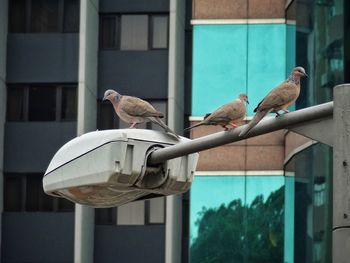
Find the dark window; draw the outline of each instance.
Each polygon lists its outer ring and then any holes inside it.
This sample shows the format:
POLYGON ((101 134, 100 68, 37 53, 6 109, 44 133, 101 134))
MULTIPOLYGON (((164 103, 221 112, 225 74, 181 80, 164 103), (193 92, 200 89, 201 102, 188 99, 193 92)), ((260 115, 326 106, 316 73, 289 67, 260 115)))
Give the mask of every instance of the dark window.
POLYGON ((7 120, 10 121, 24 121, 26 118, 24 114, 25 114, 25 90, 21 87, 12 87, 8 89, 7 110, 7 120))
POLYGON ((10 10, 9 25, 9 31, 12 33, 32 33, 55 32, 79 32, 79 0, 49 0, 51 1, 43 0, 11 0, 9 6, 10 10))
POLYGON ((23 194, 22 178, 18 176, 5 176, 4 179, 4 210, 7 211, 18 211, 22 210, 22 197, 24 193, 23 194))
POLYGON ((55 121, 56 98, 55 88, 50 87, 29 87, 29 104, 28 109, 29 117, 29 121, 55 121))
POLYGON ((50 196, 44 193, 42 185, 42 174, 37 173, 29 174, 24 174, 4 173, 4 211, 13 212, 27 211, 28 212, 69 212, 74 211, 74 204, 67 200, 50 196))
POLYGON ((64 3, 64 12, 63 31, 66 32, 78 32, 79 30, 79 9, 80 11, 79 5, 79 1, 75 0, 65 0, 64 3))
POLYGON ((100 45, 102 49, 108 49, 110 48, 124 50, 137 50, 160 49, 167 49, 168 45, 168 15, 128 14, 123 15, 107 15, 101 16, 100 25, 100 45))
POLYGON ((62 90, 62 94, 61 101, 62 105, 61 106, 61 120, 70 121, 76 120, 77 118, 77 95, 76 88, 74 87, 64 87, 60 90, 62 90))
POLYGON ((10 32, 17 33, 24 33, 26 28, 26 1, 24 0, 10 0, 9 3, 10 10, 9 17, 9 24, 10 32))
POLYGON ((98 225, 116 225, 116 218, 117 208, 104 208, 100 209, 96 209, 95 212, 95 223, 98 225))
POLYGON ((63 86, 50 84, 46 85, 41 84, 39 85, 8 85, 7 104, 7 121, 75 121, 77 117, 77 90, 76 86, 63 86))
POLYGON ((43 0, 31 0, 31 24, 30 31, 35 33, 36 32, 58 32, 58 16, 59 4, 58 0, 49 0, 51 1, 43 0))
POLYGON ((37 174, 33 175, 28 175, 26 178, 26 211, 51 211, 53 208, 53 198, 50 196, 44 193, 42 189, 42 175, 38 175, 37 174))
POLYGON ((119 41, 116 39, 118 35, 118 30, 117 30, 119 23, 117 22, 118 18, 114 16, 107 16, 101 18, 101 44, 102 48, 111 48, 118 47, 118 45, 119 41))

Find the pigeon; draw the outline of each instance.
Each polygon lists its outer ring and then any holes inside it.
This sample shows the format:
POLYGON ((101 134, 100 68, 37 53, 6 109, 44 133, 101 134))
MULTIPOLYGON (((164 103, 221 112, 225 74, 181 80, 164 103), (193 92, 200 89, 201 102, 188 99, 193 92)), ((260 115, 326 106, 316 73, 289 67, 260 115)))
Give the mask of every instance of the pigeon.
POLYGON ((276 117, 282 116, 277 112, 281 110, 285 113, 288 113, 287 107, 295 103, 300 93, 300 78, 307 75, 303 67, 295 67, 287 79, 269 92, 265 98, 260 102, 254 110, 256 113, 253 118, 243 129, 238 136, 244 136, 265 116, 269 113, 276 113, 276 117))
POLYGON ((148 102, 136 97, 130 96, 122 95, 117 92, 110 89, 105 91, 103 101, 108 100, 111 102, 117 115, 118 115, 120 119, 127 123, 131 125, 129 128, 134 128, 137 124, 147 122, 145 121, 150 121, 157 124, 161 127, 167 132, 173 135, 179 139, 180 137, 165 124, 160 118, 164 118, 164 114, 158 111, 148 102))
POLYGON ((196 127, 203 125, 218 125, 222 126, 226 130, 230 130, 228 129, 236 128, 238 123, 244 119, 246 112, 246 107, 245 103, 249 103, 247 95, 242 93, 237 99, 220 107, 212 113, 205 115, 204 120, 192 126, 185 129, 185 130, 189 130, 196 127))

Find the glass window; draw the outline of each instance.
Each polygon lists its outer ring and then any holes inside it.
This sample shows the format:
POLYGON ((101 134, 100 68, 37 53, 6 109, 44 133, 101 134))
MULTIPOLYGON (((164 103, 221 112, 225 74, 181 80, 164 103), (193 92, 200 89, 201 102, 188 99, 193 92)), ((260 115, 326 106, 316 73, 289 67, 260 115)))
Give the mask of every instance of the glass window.
POLYGON ((31 32, 58 32, 58 17, 59 4, 58 0, 49 0, 51 1, 43 0, 31 0, 31 32))
POLYGON ((98 225, 116 225, 116 217, 117 213, 116 208, 103 208, 99 209, 95 209, 95 223, 98 225))
POLYGON ((9 85, 7 95, 7 121, 75 121, 77 117, 77 90, 76 86, 64 86, 48 84, 44 86, 42 85, 38 86, 32 85, 9 85))
POLYGON ((14 176, 4 176, 4 211, 21 211, 22 209, 22 198, 23 192, 22 181, 22 177, 13 175, 14 176))
POLYGON ((62 87, 61 109, 61 120, 71 121, 77 119, 77 91, 76 87, 62 87))
POLYGON ((7 94, 7 120, 10 121, 24 121, 25 119, 25 90, 21 87, 12 87, 8 89, 7 94))
POLYGON ((104 48, 116 48, 118 47, 118 43, 117 39, 118 37, 119 21, 118 17, 114 16, 103 16, 101 19, 101 47, 104 48))
POLYGON ((26 30, 26 0, 13 0, 9 1, 10 12, 9 17, 9 26, 10 32, 17 33, 24 33, 26 30))
POLYGON ((148 15, 121 15, 121 50, 148 50, 148 15))
POLYGON ((66 32, 78 32, 79 30, 79 14, 80 10, 79 5, 79 1, 77 0, 65 0, 64 3, 64 12, 63 31, 66 32))
POLYGON ((283 262, 284 190, 284 177, 278 176, 196 176, 191 189, 190 214, 190 262, 242 262, 246 263, 275 262, 283 262))
POLYGON ((149 218, 148 223, 153 224, 160 224, 165 222, 165 199, 164 197, 160 197, 158 198, 153 198, 148 201, 149 207, 149 218))
POLYGON ((70 212, 74 211, 74 203, 62 198, 58 198, 47 195, 43 190, 42 183, 42 173, 22 173, 18 174, 12 173, 4 173, 4 211, 20 212, 24 211, 31 212, 70 212))
POLYGON ((53 209, 53 198, 50 196, 44 193, 42 186, 42 175, 40 174, 29 174, 25 177, 26 179, 26 211, 52 211, 53 209))
POLYGON ((117 224, 120 225, 144 225, 145 221, 145 201, 137 201, 135 202, 129 203, 118 207, 117 220, 117 224))
POLYGON ((168 16, 153 16, 152 19, 152 48, 157 49, 163 49, 167 48, 168 42, 168 16))
POLYGON ((55 117, 56 107, 56 89, 49 87, 29 87, 29 103, 28 107, 29 121, 55 121, 56 115, 55 117))

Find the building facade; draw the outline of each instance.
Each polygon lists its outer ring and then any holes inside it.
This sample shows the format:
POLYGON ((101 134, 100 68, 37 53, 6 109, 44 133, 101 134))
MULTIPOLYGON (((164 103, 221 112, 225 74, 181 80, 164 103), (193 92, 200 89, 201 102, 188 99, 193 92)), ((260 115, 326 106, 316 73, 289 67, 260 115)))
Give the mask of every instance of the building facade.
MULTIPOLYGON (((102 101, 104 91, 109 89, 145 99, 166 115, 167 124, 181 135, 185 126, 202 120, 205 114, 234 99, 243 92, 249 96, 248 119, 252 117, 254 108, 270 90, 285 79, 295 65, 303 66, 311 78, 302 81, 302 93, 292 110, 332 100, 332 88, 337 84, 349 81, 349 41, 348 36, 350 6, 345 0, 198 0, 186 1, 170 0, 134 1, 120 0, 1 0, 0 5, 0 194, 1 228, 1 262, 164 262, 168 263, 207 262, 331 262, 332 194, 332 151, 330 147, 286 130, 279 131, 201 152, 192 188, 187 194, 134 202, 123 206, 106 209, 94 209, 45 195, 42 189, 42 177, 54 153, 67 141, 88 131, 128 127, 115 114, 111 105, 102 101)), ((194 138, 221 131, 221 127, 201 126, 184 135, 194 138)), ((160 129, 148 122, 139 128, 160 129)))

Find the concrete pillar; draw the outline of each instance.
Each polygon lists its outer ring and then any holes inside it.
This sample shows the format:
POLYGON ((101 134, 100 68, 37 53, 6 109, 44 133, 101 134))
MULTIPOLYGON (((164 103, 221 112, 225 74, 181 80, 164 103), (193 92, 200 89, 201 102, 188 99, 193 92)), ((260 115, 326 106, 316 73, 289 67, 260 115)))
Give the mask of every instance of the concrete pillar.
POLYGON ((332 255, 334 263, 350 263, 350 84, 342 84, 344 85, 339 85, 334 88, 334 111, 333 115, 334 123, 334 132, 333 159, 333 242, 332 255))
MULTIPOLYGON (((98 40, 99 16, 98 12, 99 0, 87 0, 80 2, 80 25, 79 48, 78 104, 77 134, 80 135, 90 131, 96 130, 96 120, 97 86, 98 40)), ((86 206, 76 205, 75 220, 74 263, 92 263, 94 256, 94 209, 86 206)))
MULTIPOLYGON (((8 0, 0 1, 0 214, 2 213, 3 209, 3 170, 4 148, 4 127, 6 119, 6 68, 7 46, 8 17, 8 0)), ((0 215, 0 236, 1 238, 1 217, 0 215)), ((0 252, 1 250, 1 242, 0 244, 0 252)))
MULTIPOLYGON (((170 0, 169 27, 169 58, 168 89, 168 125, 177 132, 181 134, 183 130, 184 114, 184 62, 185 56, 184 52, 185 42, 185 1, 170 0)), ((182 223, 182 195, 168 196, 166 202, 166 232, 165 263, 181 263, 181 257, 182 223)))

